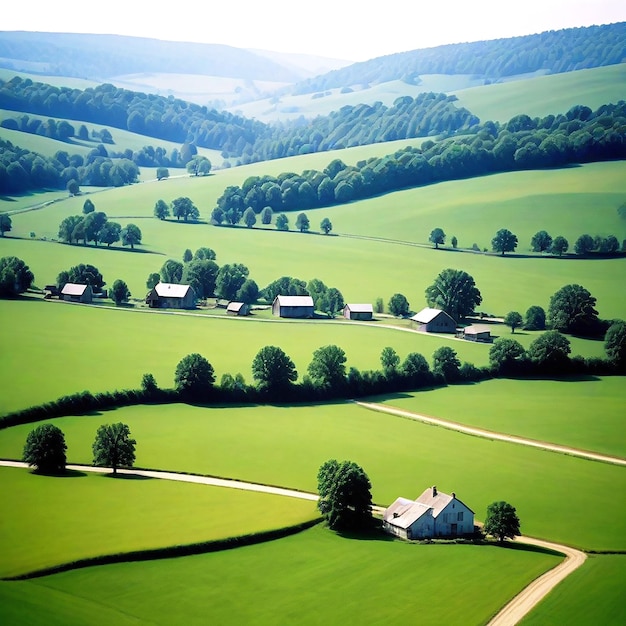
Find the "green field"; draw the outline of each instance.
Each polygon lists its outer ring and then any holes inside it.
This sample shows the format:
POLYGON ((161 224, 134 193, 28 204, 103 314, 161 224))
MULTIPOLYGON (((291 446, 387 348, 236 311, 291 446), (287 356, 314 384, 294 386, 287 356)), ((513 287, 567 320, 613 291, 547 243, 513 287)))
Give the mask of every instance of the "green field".
POLYGON ((626 623, 626 605, 623 601, 624 583, 626 579, 626 555, 591 555, 582 567, 568 577, 521 622, 524 626, 541 626, 547 624, 575 624, 579 626, 613 625, 618 626, 626 623))
POLYGON ((359 623, 375 624, 395 621, 412 622, 419 613, 421 623, 433 623, 442 619, 451 624, 483 624, 520 588, 558 562, 558 557, 537 552, 464 545, 411 545, 396 541, 345 539, 318 527, 291 537, 240 549, 181 559, 90 568, 25 582, 0 584, 0 620, 13 624, 39 624, 44 610, 47 624, 134 624, 138 621, 159 624, 224 623, 285 624, 359 623))
MULTIPOLYGON (((374 502, 387 505, 399 496, 417 497, 425 487, 435 484, 444 492, 454 491, 483 520, 488 503, 502 499, 512 502, 522 522, 522 533, 595 550, 626 550, 626 524, 613 495, 626 490, 626 473, 622 467, 588 461, 511 444, 481 439, 360 408, 350 403, 315 405, 203 408, 179 404, 129 407, 92 416, 59 418, 53 422, 66 434, 69 462, 91 463, 91 444, 99 424, 121 421, 128 424, 137 443, 137 466, 206 474, 315 491, 318 467, 329 458, 350 459, 362 466, 370 477, 374 502), (611 525, 599 526, 586 507, 591 497, 598 510, 610 507, 617 512, 611 525)), ((0 458, 19 458, 31 424, 0 430, 0 458)))
POLYGON ((606 377, 597 379, 569 381, 515 380, 490 380, 474 385, 458 385, 422 392, 397 395, 383 402, 388 405, 430 416, 440 417, 461 423, 491 430, 622 457, 626 458, 626 440, 624 436, 624 409, 626 405, 626 380, 622 377, 606 377))
POLYGON ((0 577, 13 576, 85 558, 208 541, 291 526, 314 518, 318 515, 313 502, 258 493, 164 480, 123 477, 116 479, 106 475, 72 472, 63 478, 37 475, 23 469, 0 468, 4 513, 0 520, 0 550, 3 556, 0 566, 0 577))

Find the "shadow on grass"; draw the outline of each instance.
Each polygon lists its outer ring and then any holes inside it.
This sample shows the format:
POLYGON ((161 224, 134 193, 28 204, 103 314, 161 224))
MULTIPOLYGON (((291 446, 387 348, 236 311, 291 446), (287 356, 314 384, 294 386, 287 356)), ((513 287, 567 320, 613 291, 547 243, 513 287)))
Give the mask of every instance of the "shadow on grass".
POLYGON ((137 480, 141 481, 146 480, 156 480, 151 477, 133 473, 112 473, 102 474, 99 477, 109 479, 130 480, 137 480))
POLYGON ((337 535, 345 539, 363 541, 370 541, 391 542, 396 541, 395 537, 385 532, 381 529, 374 528, 369 530, 357 531, 337 531, 337 535))
POLYGON ((562 552, 545 547, 521 543, 506 541, 501 543, 497 542, 484 542, 483 545, 516 551, 529 552, 563 557, 564 556, 562 552))
POLYGON ((79 470, 67 469, 63 472, 46 472, 37 470, 33 470, 32 474, 39 476, 47 477, 60 478, 82 478, 87 476, 87 473, 79 470))

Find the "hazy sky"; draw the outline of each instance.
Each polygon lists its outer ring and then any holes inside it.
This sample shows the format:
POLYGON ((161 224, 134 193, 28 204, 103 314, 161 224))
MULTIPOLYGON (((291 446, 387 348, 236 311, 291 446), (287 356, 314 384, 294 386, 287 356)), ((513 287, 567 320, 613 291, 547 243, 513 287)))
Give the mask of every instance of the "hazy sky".
POLYGON ((626 0, 524 0, 517 2, 506 0, 399 0, 390 1, 346 0, 183 0, 179 2, 152 0, 107 0, 103 2, 86 2, 82 0, 35 0, 22 4, 13 0, 3 11, 0 30, 17 30, 121 34, 170 40, 228 44, 237 47, 321 55, 349 60, 364 60, 381 55, 450 43, 507 37, 563 28, 626 21, 626 0))

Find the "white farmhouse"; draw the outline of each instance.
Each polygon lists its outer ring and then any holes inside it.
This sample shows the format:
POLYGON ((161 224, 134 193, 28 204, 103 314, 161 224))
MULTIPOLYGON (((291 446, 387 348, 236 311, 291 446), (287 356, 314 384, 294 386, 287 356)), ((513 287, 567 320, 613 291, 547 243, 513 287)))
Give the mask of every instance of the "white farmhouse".
POLYGON ((455 492, 450 495, 440 492, 434 487, 426 489, 415 501, 400 497, 391 506, 387 508, 383 516, 383 529, 389 533, 405 539, 419 539, 443 537, 454 537, 474 533, 474 512, 456 497, 455 492))

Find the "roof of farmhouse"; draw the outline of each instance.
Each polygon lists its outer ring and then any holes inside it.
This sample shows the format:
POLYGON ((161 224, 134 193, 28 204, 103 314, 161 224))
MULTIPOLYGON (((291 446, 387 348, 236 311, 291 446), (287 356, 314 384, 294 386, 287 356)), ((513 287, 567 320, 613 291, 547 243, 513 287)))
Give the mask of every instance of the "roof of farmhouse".
POLYGON ((373 312, 373 308, 372 304, 350 303, 345 305, 351 311, 357 313, 369 313, 373 312))
POLYGON ((485 325, 475 324, 464 328, 464 334, 472 334, 491 333, 491 326, 485 325))
POLYGON ((66 283, 61 292, 63 295, 78 296, 82 296, 87 289, 88 285, 70 283, 66 283))
POLYGON ((429 323, 434 319, 440 314, 444 312, 439 309, 426 307, 411 317, 411 320, 421 323, 429 323))
POLYGON ((313 307, 314 304, 311 296, 293 296, 278 295, 275 300, 279 303, 280 306, 298 307, 313 307))
POLYGON ((155 291, 159 297, 184 298, 187 294, 190 288, 190 285, 180 284, 162 283, 158 283, 155 287, 155 291))

